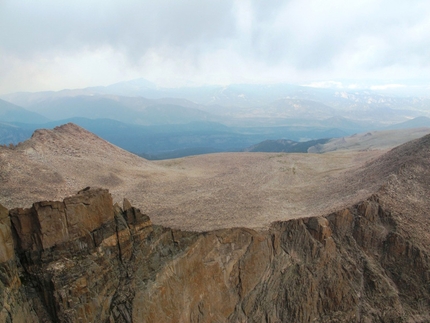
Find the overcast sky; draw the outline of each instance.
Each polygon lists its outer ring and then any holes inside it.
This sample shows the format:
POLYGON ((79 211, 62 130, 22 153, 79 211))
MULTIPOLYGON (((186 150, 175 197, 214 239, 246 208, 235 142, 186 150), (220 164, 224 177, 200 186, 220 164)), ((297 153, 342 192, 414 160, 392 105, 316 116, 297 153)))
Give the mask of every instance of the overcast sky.
POLYGON ((370 86, 400 86, 404 84, 430 85, 430 0, 424 0, 247 0, 73 0, 0 0, 0 94, 18 91, 56 90, 107 84, 142 77, 162 86, 243 83, 286 83, 324 85, 366 84, 370 86))

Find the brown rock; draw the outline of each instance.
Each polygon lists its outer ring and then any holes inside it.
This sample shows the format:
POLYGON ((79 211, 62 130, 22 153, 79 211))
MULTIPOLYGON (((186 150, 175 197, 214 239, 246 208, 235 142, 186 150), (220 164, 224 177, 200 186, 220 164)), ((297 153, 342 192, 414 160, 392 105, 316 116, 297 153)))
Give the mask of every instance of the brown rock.
POLYGON ((336 234, 340 237, 345 237, 343 236, 352 234, 354 226, 354 222, 355 220, 353 215, 349 209, 345 209, 329 215, 327 218, 329 221, 333 231, 336 234))
POLYGON ((42 244, 42 248, 45 249, 52 247, 56 244, 68 241, 72 238, 69 233, 69 228, 65 206, 63 202, 44 202, 33 203, 32 212, 39 222, 36 226, 39 227, 40 233, 40 237, 42 244))
POLYGON ((13 322, 26 323, 39 322, 39 318, 32 308, 32 303, 22 286, 19 270, 14 251, 14 242, 9 215, 9 211, 0 204, 0 322, 13 322))
POLYGON ((10 213, 17 236, 21 262, 25 268, 24 283, 30 291, 33 285, 33 301, 24 301, 27 294, 19 294, 17 286, 8 291, 28 313, 37 313, 39 322, 91 322, 98 321, 123 322, 400 322, 404 319, 428 321, 430 293, 427 288, 430 281, 430 259, 427 252, 398 230, 399 220, 382 206, 376 196, 351 207, 331 214, 326 217, 313 217, 274 223, 268 232, 240 228, 201 233, 194 233, 153 226, 148 217, 124 202, 125 211, 113 204, 107 191, 87 189, 63 202, 40 202, 27 210, 17 209, 10 213), (73 210, 74 226, 68 226, 69 210, 73 210), (67 231, 60 231, 63 217, 67 219, 67 231), (25 257, 23 253, 36 251, 37 257, 25 257), (47 227, 52 222, 56 229, 47 227), (94 220, 83 219, 94 216, 94 220), (66 232, 70 240, 65 240, 66 232))
POLYGON ((0 263, 2 263, 12 259, 14 256, 14 244, 11 231, 11 226, 9 216, 9 211, 0 204, 0 263))
POLYGON ((126 211, 131 208, 132 208, 132 206, 128 199, 126 198, 124 198, 123 201, 123 210, 126 211))
POLYGON ((10 210, 10 218, 14 229, 17 234, 17 239, 16 243, 18 250, 37 251, 43 249, 41 238, 41 232, 40 223, 37 217, 37 214, 34 208, 28 209, 23 209, 20 208, 16 209, 10 210))
POLYGON ((66 211, 67 221, 69 234, 71 239, 81 236, 98 228, 107 221, 113 220, 114 215, 112 198, 107 189, 100 189, 98 188, 94 189, 88 188, 81 191, 79 191, 77 195, 64 199, 64 203, 66 211))
POLYGON ((28 209, 15 209, 10 211, 11 219, 18 236, 18 245, 21 250, 39 250, 51 248, 55 245, 76 239, 85 235, 100 227, 109 220, 113 220, 114 214, 111 196, 107 190, 101 189, 92 189, 88 188, 79 192, 76 196, 67 198, 62 202, 46 201, 34 203, 32 208, 28 209))
POLYGON ((314 238, 321 242, 323 242, 327 239, 331 237, 332 233, 329 224, 328 220, 322 217, 313 217, 315 218, 310 218, 308 222, 307 223, 308 228, 314 238))

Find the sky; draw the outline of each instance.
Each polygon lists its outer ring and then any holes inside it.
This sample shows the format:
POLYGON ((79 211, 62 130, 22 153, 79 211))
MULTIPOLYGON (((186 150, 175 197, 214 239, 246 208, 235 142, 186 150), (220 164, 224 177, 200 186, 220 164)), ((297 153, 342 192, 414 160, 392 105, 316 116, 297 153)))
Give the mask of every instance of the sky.
POLYGON ((73 0, 0 0, 0 94, 22 91, 57 90, 109 84, 143 77, 162 87, 196 86, 208 84, 257 83, 265 84, 282 83, 301 84, 321 87, 372 88, 396 88, 420 86, 430 90, 430 1, 426 0, 217 0, 73 0))

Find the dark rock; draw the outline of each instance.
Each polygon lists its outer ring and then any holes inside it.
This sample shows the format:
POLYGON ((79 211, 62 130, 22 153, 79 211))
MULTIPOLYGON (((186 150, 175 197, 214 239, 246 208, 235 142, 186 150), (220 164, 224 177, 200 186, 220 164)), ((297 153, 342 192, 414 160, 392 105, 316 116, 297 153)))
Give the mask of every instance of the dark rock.
POLYGON ((430 265, 428 251, 397 229, 398 218, 383 206, 376 195, 352 207, 321 217, 304 218, 274 223, 269 230, 260 232, 240 228, 201 233, 186 232, 152 225, 150 219, 125 200, 122 210, 118 205, 113 205, 109 192, 99 189, 87 189, 61 202, 36 202, 32 208, 11 210, 12 234, 4 208, 0 208, 1 267, 0 322, 252 322, 429 322, 430 302, 430 265), (15 241, 16 255, 12 251, 12 236, 15 241))

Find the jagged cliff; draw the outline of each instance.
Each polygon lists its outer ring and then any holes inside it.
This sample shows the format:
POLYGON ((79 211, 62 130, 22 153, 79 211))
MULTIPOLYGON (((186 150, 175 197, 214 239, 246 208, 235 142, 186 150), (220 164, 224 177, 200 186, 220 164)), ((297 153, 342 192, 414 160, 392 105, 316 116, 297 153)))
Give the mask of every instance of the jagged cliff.
POLYGON ((274 223, 269 231, 263 232, 240 228, 201 233, 179 231, 152 225, 148 217, 125 201, 123 208, 113 204, 107 190, 87 189, 61 202, 38 202, 30 209, 13 209, 8 214, 1 208, 1 275, 0 322, 407 322, 425 322, 429 321, 430 273, 428 250, 400 232, 396 218, 375 196, 363 202, 325 217, 314 217, 274 223))
POLYGON ((378 172, 386 176, 386 183, 370 197, 349 207, 321 216, 274 222, 269 229, 259 231, 243 228, 233 228, 207 232, 187 232, 153 225, 149 218, 125 200, 122 207, 113 203, 110 193, 105 189, 87 188, 61 202, 38 202, 28 209, 0 209, 0 322, 430 322, 430 316, 430 218, 430 136, 395 149, 381 158, 367 165, 361 174, 364 185, 378 172))

